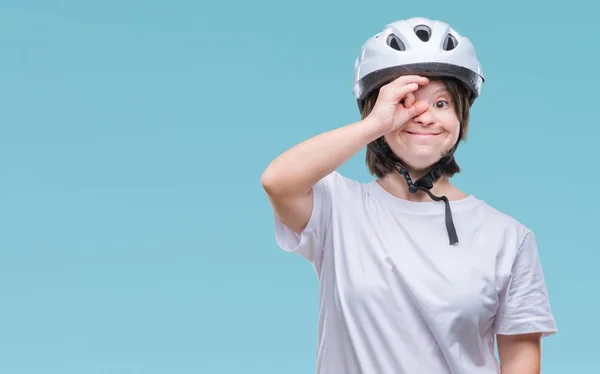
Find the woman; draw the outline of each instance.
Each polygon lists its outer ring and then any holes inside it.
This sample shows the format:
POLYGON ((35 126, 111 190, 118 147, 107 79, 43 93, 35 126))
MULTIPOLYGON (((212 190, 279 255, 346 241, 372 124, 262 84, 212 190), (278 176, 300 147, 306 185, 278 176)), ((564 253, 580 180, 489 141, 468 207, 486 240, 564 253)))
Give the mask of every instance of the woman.
POLYGON ((467 135, 470 106, 479 95, 483 79, 482 71, 471 42, 444 23, 423 18, 413 18, 392 23, 364 44, 355 66, 355 94, 362 117, 360 121, 316 136, 297 145, 276 158, 262 174, 262 183, 275 213, 276 241, 282 249, 302 255, 313 264, 320 280, 317 372, 330 374, 465 373, 539 373, 541 364, 540 337, 556 333, 534 235, 528 228, 474 196, 464 193, 451 183, 450 177, 460 170, 453 156, 458 144, 467 135), (366 146, 367 166, 377 179, 368 183, 360 183, 341 175, 336 169, 366 146), (494 354, 494 341, 498 346, 499 364, 494 354))

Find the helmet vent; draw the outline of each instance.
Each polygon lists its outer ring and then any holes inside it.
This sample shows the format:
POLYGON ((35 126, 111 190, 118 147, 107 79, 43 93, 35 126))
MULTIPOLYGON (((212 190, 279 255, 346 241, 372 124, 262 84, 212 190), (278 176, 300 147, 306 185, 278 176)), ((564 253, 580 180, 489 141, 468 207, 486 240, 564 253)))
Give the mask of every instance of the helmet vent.
POLYGON ((443 45, 443 49, 447 51, 453 50, 458 44, 458 42, 456 38, 451 34, 448 34, 445 39, 443 45))
POLYGON ((387 39, 387 44, 392 48, 399 51, 405 51, 406 49, 405 45, 404 44, 400 38, 394 34, 390 34, 387 39))
POLYGON ((428 26, 424 25, 419 25, 414 28, 414 31, 417 36, 421 41, 425 42, 429 41, 429 40, 431 36, 431 30, 428 26))

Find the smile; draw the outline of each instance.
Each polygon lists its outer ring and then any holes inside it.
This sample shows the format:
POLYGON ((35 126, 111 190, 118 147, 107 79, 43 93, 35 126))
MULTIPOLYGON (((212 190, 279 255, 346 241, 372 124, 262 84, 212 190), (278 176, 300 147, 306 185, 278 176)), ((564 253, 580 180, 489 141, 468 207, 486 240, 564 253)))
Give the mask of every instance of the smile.
POLYGON ((416 132, 412 132, 406 131, 409 135, 418 136, 422 136, 431 137, 436 136, 441 134, 439 133, 430 133, 416 132))

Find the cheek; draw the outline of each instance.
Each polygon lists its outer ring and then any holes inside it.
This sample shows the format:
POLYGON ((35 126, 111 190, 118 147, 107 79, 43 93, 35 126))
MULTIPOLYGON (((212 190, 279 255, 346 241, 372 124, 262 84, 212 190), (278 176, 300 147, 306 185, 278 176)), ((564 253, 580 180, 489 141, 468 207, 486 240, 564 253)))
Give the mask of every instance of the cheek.
POLYGON ((399 132, 400 131, 396 130, 392 132, 385 135, 384 134, 384 139, 388 146, 392 147, 399 142, 399 132))
POLYGON ((405 143, 405 142, 401 137, 400 131, 396 130, 383 136, 388 146, 391 150, 396 156, 401 157, 407 152, 407 148, 409 145, 405 143))
POLYGON ((460 130, 460 123, 458 122, 453 126, 451 126, 447 128, 447 130, 449 133, 453 144, 454 144, 459 140, 460 130))
POLYGON ((384 138, 387 144, 392 148, 396 150, 406 147, 405 141, 403 138, 400 130, 396 130, 392 132, 385 135, 384 134, 384 138))

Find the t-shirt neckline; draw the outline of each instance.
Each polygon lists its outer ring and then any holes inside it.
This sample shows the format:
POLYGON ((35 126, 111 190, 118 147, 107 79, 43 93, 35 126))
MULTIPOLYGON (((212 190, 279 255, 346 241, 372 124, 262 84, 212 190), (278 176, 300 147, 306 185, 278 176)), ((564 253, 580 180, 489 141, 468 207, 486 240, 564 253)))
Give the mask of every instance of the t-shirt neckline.
MULTIPOLYGON (((444 214, 445 210, 445 205, 443 201, 425 201, 419 202, 402 199, 391 194, 387 191, 375 180, 367 183, 366 185, 369 191, 373 193, 375 197, 384 202, 389 206, 399 211, 416 214, 444 214)), ((484 202, 472 194, 468 194, 464 199, 450 201, 450 206, 453 212, 457 212, 471 209, 483 203, 484 202)))

